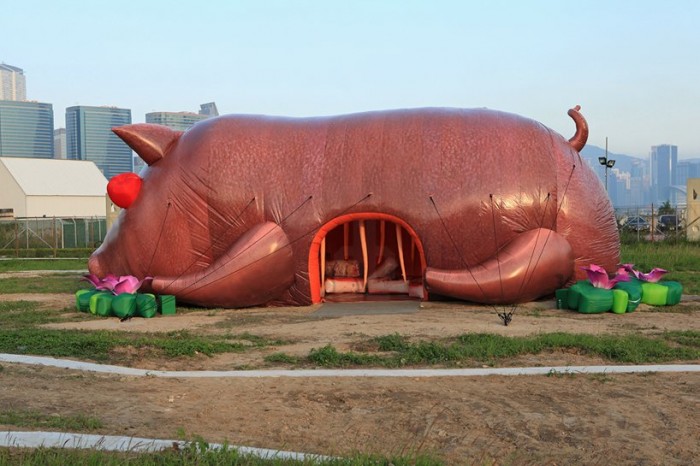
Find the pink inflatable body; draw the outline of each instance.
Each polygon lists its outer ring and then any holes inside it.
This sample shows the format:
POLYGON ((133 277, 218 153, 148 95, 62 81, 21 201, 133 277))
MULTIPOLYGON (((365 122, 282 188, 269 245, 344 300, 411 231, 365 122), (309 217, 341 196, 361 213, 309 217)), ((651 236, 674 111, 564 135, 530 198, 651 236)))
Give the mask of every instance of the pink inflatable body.
POLYGON ((157 125, 137 124, 114 129, 147 163, 140 190, 88 263, 91 272, 103 276, 108 273, 155 277, 150 285, 155 293, 176 295, 180 301, 206 306, 238 307, 268 304, 306 305, 323 300, 326 280, 358 282, 356 293, 366 293, 368 279, 404 280, 410 286, 389 289, 423 289, 418 295, 428 299, 441 295, 482 303, 517 303, 544 296, 584 275, 580 267, 595 263, 613 272, 619 261, 619 242, 614 213, 603 186, 578 153, 587 140, 588 126, 576 107, 568 112, 576 123, 576 136, 568 140, 537 122, 515 115, 496 111, 434 108, 375 112, 323 118, 293 118, 230 115, 201 121, 183 134, 157 125))

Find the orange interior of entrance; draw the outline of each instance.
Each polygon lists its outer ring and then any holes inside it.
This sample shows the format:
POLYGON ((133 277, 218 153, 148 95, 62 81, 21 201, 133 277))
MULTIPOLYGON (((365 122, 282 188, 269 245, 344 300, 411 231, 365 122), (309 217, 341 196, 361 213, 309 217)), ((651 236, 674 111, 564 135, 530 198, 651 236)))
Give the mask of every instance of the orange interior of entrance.
POLYGON ((365 295, 371 287, 368 282, 380 289, 372 275, 382 274, 388 265, 395 264, 390 278, 394 279, 392 283, 400 285, 402 281, 412 285, 412 289, 420 288, 420 296, 425 296, 422 280, 426 265, 423 247, 416 233, 407 223, 395 216, 379 213, 355 213, 337 217, 321 227, 312 241, 309 256, 309 277, 312 302, 317 303, 322 301, 326 289, 333 284, 345 280, 353 283, 355 295, 365 295), (356 273, 345 275, 352 278, 341 278, 333 275, 333 264, 337 264, 335 269, 351 269, 356 273))

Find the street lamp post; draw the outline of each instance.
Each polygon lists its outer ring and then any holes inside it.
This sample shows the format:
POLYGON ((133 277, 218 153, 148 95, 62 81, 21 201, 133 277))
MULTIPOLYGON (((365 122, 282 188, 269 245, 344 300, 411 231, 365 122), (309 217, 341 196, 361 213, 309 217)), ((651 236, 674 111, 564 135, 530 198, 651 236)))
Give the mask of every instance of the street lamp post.
POLYGON ((605 185, 606 193, 608 190, 608 184, 607 180, 608 178, 608 168, 613 168, 615 164, 615 160, 608 159, 608 138, 606 137, 605 153, 605 157, 598 157, 599 163, 605 167, 605 185))

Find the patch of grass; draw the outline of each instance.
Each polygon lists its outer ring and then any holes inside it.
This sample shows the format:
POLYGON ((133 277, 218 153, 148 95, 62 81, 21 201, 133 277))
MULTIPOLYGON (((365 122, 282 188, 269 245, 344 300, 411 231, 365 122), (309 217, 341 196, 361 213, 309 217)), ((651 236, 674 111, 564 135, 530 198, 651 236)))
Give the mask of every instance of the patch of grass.
POLYGON ((45 356, 82 358, 95 361, 106 361, 109 357, 109 350, 114 347, 128 344, 130 340, 105 331, 85 332, 70 330, 66 331, 39 329, 29 327, 10 330, 0 330, 0 352, 18 354, 45 355, 45 356))
POLYGON ((4 411, 0 413, 0 424, 5 424, 20 427, 27 427, 39 429, 56 429, 66 431, 91 431, 102 428, 103 424, 101 420, 97 418, 80 414, 72 416, 48 415, 33 411, 4 411))
POLYGON ((295 365, 300 362, 298 358, 294 356, 288 355, 282 352, 277 352, 271 354, 264 357, 264 360, 269 363, 278 363, 295 365))
POLYGON ((58 322, 68 322, 81 321, 102 318, 88 313, 78 313, 72 308, 57 309, 55 308, 46 308, 42 303, 31 301, 0 301, 0 331, 19 328, 23 328, 58 322))
POLYGON ((634 263, 636 268, 647 271, 654 267, 660 267, 670 271, 697 271, 700 264, 700 242, 683 242, 670 243, 662 242, 644 242, 627 244, 623 244, 621 248, 622 263, 634 263))
POLYGON ((18 277, 0 279, 0 293, 75 293, 77 290, 87 288, 86 283, 81 280, 82 276, 72 273, 56 274, 28 278, 18 277))
POLYGON ((210 356, 219 353, 245 351, 245 346, 241 344, 231 343, 220 337, 200 337, 185 331, 150 335, 97 331, 87 332, 75 330, 61 330, 26 328, 19 328, 12 330, 0 330, 0 352, 19 354, 41 355, 57 357, 68 357, 101 362, 119 363, 119 357, 111 353, 114 349, 122 347, 132 347, 138 349, 140 357, 145 358, 150 356, 189 357, 201 354, 210 356))
POLYGON ((108 361, 117 362, 119 356, 112 354, 116 348, 125 347, 137 348, 141 356, 191 357, 200 354, 211 356, 219 353, 242 352, 252 347, 259 348, 273 345, 278 346, 286 343, 281 340, 273 340, 247 333, 236 335, 213 335, 201 336, 188 331, 179 331, 149 334, 99 331, 62 330, 39 328, 43 324, 78 319, 94 319, 101 318, 83 313, 70 313, 66 314, 65 310, 48 310, 41 308, 39 303, 27 301, 0 302, 0 352, 10 353, 82 358, 97 361, 108 361))
POLYGON ((397 333, 395 333, 390 335, 380 336, 373 339, 377 344, 380 351, 404 351, 409 346, 407 338, 397 333))
MULTIPOLYGON (((700 331, 667 332, 657 336, 625 335, 621 336, 553 333, 524 337, 508 337, 492 334, 465 334, 453 339, 441 341, 427 341, 409 342, 407 338, 397 334, 376 337, 366 347, 375 346, 380 354, 370 354, 354 352, 340 352, 331 345, 312 350, 305 359, 296 359, 299 363, 327 367, 368 366, 394 367, 424 365, 471 366, 494 365, 498 361, 528 354, 563 351, 601 357, 619 363, 637 364, 670 361, 690 361, 700 358, 700 331)), ((286 362, 284 353, 277 353, 274 362, 294 364, 295 359, 291 357, 286 362)))
POLYGON ((187 434, 185 429, 183 429, 185 428, 181 426, 177 428, 176 433, 176 438, 180 439, 181 440, 186 440, 187 438, 187 434))
MULTIPOLYGON (((35 270, 87 270, 87 259, 36 259, 32 260, 22 259, 10 259, 6 260, 0 260, 0 272, 32 271, 35 270)), ((77 253, 75 257, 80 257, 77 253)))
POLYGON ((314 348, 310 352, 307 358, 308 361, 318 366, 327 367, 343 367, 354 366, 377 365, 382 362, 382 358, 376 355, 371 355, 352 352, 340 353, 330 344, 318 349, 314 348))
POLYGON ((38 305, 36 302, 20 300, 21 301, 0 301, 0 317, 5 313, 21 313, 34 311, 38 305))
POLYGON ((203 337, 192 334, 187 331, 183 330, 181 331, 169 332, 161 336, 155 336, 137 337, 132 341, 132 345, 142 350, 150 348, 161 351, 168 357, 196 356, 196 354, 203 354, 210 356, 219 353, 241 352, 245 350, 245 345, 238 343, 231 343, 220 337, 215 337, 211 336, 203 337))
POLYGON ((134 466, 151 466, 155 465, 172 466, 216 466, 220 465, 245 466, 372 466, 392 465, 397 466, 437 466, 445 464, 438 459, 427 455, 408 455, 385 457, 377 455, 357 454, 350 457, 324 460, 310 458, 306 461, 276 458, 264 459, 240 452, 226 445, 220 449, 214 449, 201 439, 188 444, 186 448, 178 450, 174 449, 152 453, 126 452, 128 453, 52 448, 22 449, 10 448, 0 448, 0 464, 21 464, 25 466, 56 466, 60 465, 89 466, 97 465, 106 466, 116 466, 127 464, 134 466))
POLYGON ((621 250, 622 263, 635 263, 635 268, 646 272, 655 267, 662 267, 670 272, 664 276, 664 280, 674 280, 683 283, 685 294, 700 294, 700 243, 684 241, 674 242, 640 242, 622 243, 621 250))
POLYGON ((670 331, 663 334, 663 338, 667 340, 678 344, 684 346, 695 348, 700 348, 700 332, 694 331, 670 331))
MULTIPOLYGON (((45 324, 73 319, 62 317, 64 310, 46 309, 41 308, 40 303, 29 301, 0 301, 0 328, 5 329, 18 328, 45 324)), ((83 314, 75 317, 86 318, 83 314)))

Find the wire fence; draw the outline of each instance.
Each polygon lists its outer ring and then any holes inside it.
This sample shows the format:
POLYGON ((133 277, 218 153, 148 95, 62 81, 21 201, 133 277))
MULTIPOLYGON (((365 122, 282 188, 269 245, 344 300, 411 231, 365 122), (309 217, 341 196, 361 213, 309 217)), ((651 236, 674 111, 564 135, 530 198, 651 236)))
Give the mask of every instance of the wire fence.
POLYGON ((57 256, 59 250, 81 248, 96 248, 102 243, 107 231, 106 221, 105 217, 69 218, 44 217, 0 219, 0 256, 26 256, 26 250, 54 250, 53 256, 57 256))
POLYGON ((685 240, 687 230, 690 225, 687 216, 687 209, 683 207, 676 207, 668 211, 660 210, 654 206, 642 207, 637 206, 633 207, 619 207, 615 209, 618 228, 623 241, 650 241, 673 240, 685 240))
MULTIPOLYGON (((106 217, 75 217, 69 218, 47 217, 33 217, 31 218, 0 218, 0 256, 27 256, 27 250, 51 250, 54 256, 60 255, 58 250, 81 248, 96 249, 103 241, 107 232, 106 217)), ((657 208, 635 206, 615 208, 618 227, 623 241, 642 241, 681 240, 686 238, 687 220, 687 209, 680 207, 675 208, 672 213, 659 213, 657 208)))

